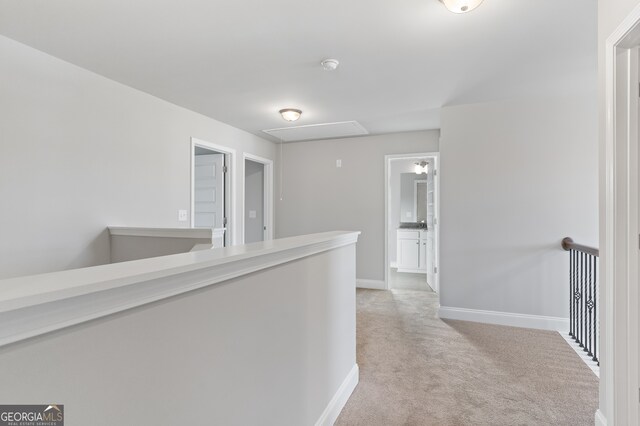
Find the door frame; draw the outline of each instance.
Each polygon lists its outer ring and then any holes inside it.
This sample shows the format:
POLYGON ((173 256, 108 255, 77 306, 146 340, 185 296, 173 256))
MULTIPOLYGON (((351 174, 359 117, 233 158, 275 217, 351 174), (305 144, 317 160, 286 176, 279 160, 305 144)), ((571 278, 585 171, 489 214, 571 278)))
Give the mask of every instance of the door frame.
POLYGON ((601 180, 601 189, 604 193, 604 207, 601 211, 604 217, 604 231, 600 243, 600 282, 604 289, 600 296, 600 303, 604 310, 601 339, 602 354, 601 361, 600 407, 596 414, 596 425, 631 425, 639 423, 639 340, 639 325, 638 258, 639 254, 638 237, 639 226, 638 191, 640 187, 638 180, 638 46, 640 42, 640 6, 637 6, 607 39, 605 49, 605 118, 604 176, 601 180))
POLYGON ((435 284, 433 289, 440 294, 440 272, 439 267, 440 247, 440 169, 439 152, 426 152, 422 153, 390 154, 384 156, 384 197, 385 201, 384 230, 384 289, 390 290, 389 275, 390 263, 388 243, 389 245, 389 232, 390 204, 389 202, 391 178, 390 171, 391 161, 403 159, 415 159, 434 158, 433 170, 437 172, 434 176, 435 204, 435 216, 434 220, 436 224, 434 231, 434 243, 435 251, 434 268, 438 271, 434 273, 435 279, 435 284))
POLYGON ((227 246, 238 244, 237 232, 234 228, 235 224, 234 215, 235 210, 236 184, 236 180, 234 174, 235 169, 234 164, 236 153, 234 149, 206 141, 191 136, 190 151, 190 225, 194 229, 195 213, 195 187, 194 183, 195 177, 195 150, 196 146, 218 152, 225 155, 225 164, 227 171, 225 178, 225 216, 227 220, 225 227, 227 246))
POLYGON ((242 195, 241 207, 242 221, 242 243, 245 244, 245 201, 246 181, 245 177, 246 169, 246 159, 264 165, 264 187, 263 191, 264 197, 264 204, 263 208, 264 214, 264 223, 267 229, 263 231, 263 235, 264 241, 272 240, 274 235, 274 228, 273 195, 274 191, 273 186, 273 160, 248 153, 243 153, 242 168, 242 173, 244 185, 242 195))

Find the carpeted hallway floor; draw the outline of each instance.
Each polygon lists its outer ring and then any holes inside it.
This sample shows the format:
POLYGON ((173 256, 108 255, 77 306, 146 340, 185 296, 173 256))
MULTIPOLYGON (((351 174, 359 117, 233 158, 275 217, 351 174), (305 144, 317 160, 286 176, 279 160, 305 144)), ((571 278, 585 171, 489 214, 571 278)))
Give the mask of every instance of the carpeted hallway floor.
POLYGON ((437 315, 438 297, 434 292, 406 290, 380 291, 374 290, 357 290, 357 359, 360 369, 360 382, 338 419, 335 425, 432 425, 436 426, 533 425, 593 425, 598 397, 598 379, 558 334, 551 332, 439 319, 437 315))

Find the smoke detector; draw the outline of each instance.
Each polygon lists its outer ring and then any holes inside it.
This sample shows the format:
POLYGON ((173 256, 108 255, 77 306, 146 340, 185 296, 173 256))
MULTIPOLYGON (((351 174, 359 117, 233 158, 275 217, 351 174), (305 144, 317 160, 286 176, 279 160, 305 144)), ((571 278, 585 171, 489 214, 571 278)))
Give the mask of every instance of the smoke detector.
POLYGON ((326 59, 321 62, 321 64, 324 70, 329 71, 333 71, 337 69, 340 62, 336 59, 326 59))

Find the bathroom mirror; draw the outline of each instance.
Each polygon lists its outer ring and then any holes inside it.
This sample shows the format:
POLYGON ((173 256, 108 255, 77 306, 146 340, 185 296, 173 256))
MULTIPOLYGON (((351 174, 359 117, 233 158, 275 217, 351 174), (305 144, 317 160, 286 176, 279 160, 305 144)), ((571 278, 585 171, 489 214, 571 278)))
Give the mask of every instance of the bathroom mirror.
POLYGON ((400 218, 401 222, 427 222, 427 195, 428 189, 427 174, 405 173, 401 173, 400 218))

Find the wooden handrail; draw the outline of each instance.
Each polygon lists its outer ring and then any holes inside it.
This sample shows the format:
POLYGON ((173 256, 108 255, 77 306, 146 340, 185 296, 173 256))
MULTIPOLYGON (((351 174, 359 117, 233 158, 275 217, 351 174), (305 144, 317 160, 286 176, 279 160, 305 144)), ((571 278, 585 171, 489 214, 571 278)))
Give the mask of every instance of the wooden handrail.
POLYGON ((570 237, 565 237, 562 241, 562 248, 566 251, 574 250, 580 252, 586 253, 594 256, 599 257, 599 249, 575 243, 570 237))

